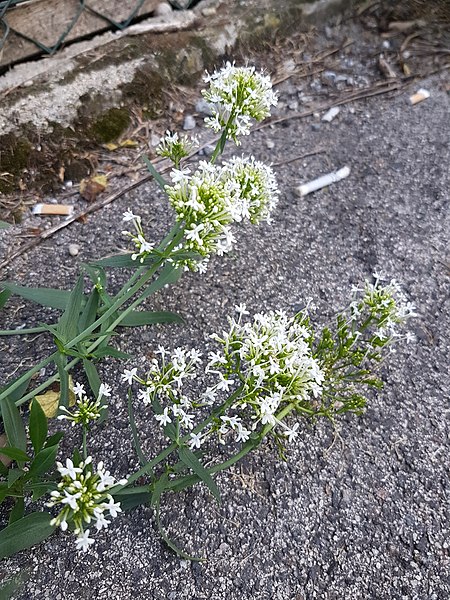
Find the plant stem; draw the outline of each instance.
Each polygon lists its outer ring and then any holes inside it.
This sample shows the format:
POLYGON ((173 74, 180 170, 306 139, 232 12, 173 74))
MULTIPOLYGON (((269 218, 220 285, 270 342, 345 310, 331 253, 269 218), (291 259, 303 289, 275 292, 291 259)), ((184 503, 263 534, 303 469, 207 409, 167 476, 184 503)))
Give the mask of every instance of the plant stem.
POLYGON ((48 329, 45 327, 34 327, 36 328, 20 329, 4 330, 0 331, 0 336, 21 335, 33 334, 45 332, 48 332, 48 329))
POLYGON ((87 430, 85 426, 83 426, 82 438, 83 452, 83 459, 86 460, 87 456, 87 430))
POLYGON ((128 414, 133 437, 133 444, 141 465, 142 466, 148 463, 148 461, 144 455, 141 447, 139 441, 138 435, 132 404, 132 391, 130 386, 128 393, 128 414))

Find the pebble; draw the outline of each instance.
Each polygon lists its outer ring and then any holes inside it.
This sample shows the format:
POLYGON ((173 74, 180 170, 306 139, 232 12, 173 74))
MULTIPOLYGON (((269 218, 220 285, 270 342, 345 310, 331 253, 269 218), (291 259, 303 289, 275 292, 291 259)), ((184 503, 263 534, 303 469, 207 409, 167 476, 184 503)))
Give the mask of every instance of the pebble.
POLYGON ((217 12, 217 11, 215 7, 204 7, 201 12, 204 17, 209 17, 214 16, 217 12))
POLYGON ((202 156, 211 156, 213 153, 215 149, 215 146, 212 145, 208 145, 206 146, 200 150, 198 154, 202 156))
POLYGON ((78 255, 80 250, 80 248, 78 244, 69 244, 68 249, 69 254, 74 257, 78 255))
POLYGON ((204 98, 201 98, 196 102, 195 107, 195 112, 204 114, 208 116, 212 116, 213 112, 210 105, 204 98))
POLYGON ((325 122, 330 122, 339 114, 340 110, 338 107, 332 107, 324 114, 321 120, 325 122))
POLYGON ((299 104, 298 100, 293 100, 295 101, 291 101, 288 105, 288 108, 295 111, 298 110, 299 104))
POLYGON ((191 130, 195 129, 196 125, 196 122, 193 116, 191 115, 186 115, 184 121, 183 126, 183 130, 191 130))
POLYGON ((273 149, 275 145, 275 143, 271 140, 270 139, 266 141, 266 145, 268 149, 273 149))
POLYGON ((161 137, 153 133, 152 132, 150 139, 150 143, 152 147, 154 147, 158 146, 161 140, 161 137))
POLYGON ((156 7, 154 11, 154 15, 157 16, 163 16, 171 13, 172 9, 171 5, 165 2, 160 2, 156 7))

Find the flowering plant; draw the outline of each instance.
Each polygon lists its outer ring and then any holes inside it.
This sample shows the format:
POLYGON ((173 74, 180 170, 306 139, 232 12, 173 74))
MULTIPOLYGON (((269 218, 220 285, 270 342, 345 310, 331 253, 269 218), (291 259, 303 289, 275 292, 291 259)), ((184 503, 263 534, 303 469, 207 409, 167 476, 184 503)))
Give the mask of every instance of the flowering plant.
POLYGON ((121 511, 149 502, 155 509, 156 522, 166 543, 183 556, 187 556, 169 540, 159 525, 159 509, 163 492, 181 490, 202 480, 217 499, 221 495, 212 475, 231 466, 270 436, 274 438, 282 456, 301 431, 298 417, 335 419, 344 412, 360 413, 366 404, 365 387, 382 385, 374 370, 386 348, 404 337, 397 329, 415 312, 395 281, 383 286, 380 277, 353 290, 355 296, 347 309, 337 316, 335 323, 316 334, 307 310, 291 316, 280 310, 250 316, 243 303, 236 308, 236 315, 228 318, 229 330, 211 336, 218 348, 205 357, 198 348, 157 349, 146 374, 135 367, 125 369, 121 379, 128 387, 128 412, 132 437, 140 468, 119 481, 99 462, 95 469, 88 448, 88 435, 105 417, 112 388, 100 381, 95 362, 104 357, 129 358, 109 343, 117 327, 181 320, 174 313, 137 311, 140 304, 157 290, 178 280, 185 269, 204 273, 213 254, 222 255, 230 251, 235 240, 234 224, 246 220, 253 224, 269 221, 278 201, 278 189, 272 169, 252 157, 237 157, 215 164, 229 138, 238 144, 238 137, 249 132, 250 123, 265 118, 277 100, 268 78, 251 67, 236 67, 228 63, 223 69, 206 77, 210 89, 204 92, 213 114, 206 124, 222 133, 209 162, 202 161, 193 172, 182 163, 197 142, 167 131, 156 152, 174 163, 167 183, 146 158, 147 165, 166 195, 175 215, 175 224, 159 244, 146 237, 143 217, 127 210, 122 217, 132 230, 123 232, 135 247, 132 252, 105 258, 85 266, 72 292, 26 288, 4 283, 3 300, 13 292, 64 311, 57 323, 35 328, 0 332, 4 335, 43 332, 52 334, 56 351, 0 391, 0 403, 8 444, 0 453, 16 463, 10 470, 0 462, 0 503, 8 499, 13 502, 9 525, 0 532, 0 558, 43 540, 57 528, 75 533, 77 550, 87 551, 95 541, 94 530, 104 530, 121 511), (62 432, 48 437, 48 419, 35 396, 58 380, 60 388, 58 420, 81 428, 80 452, 76 447, 64 463, 56 461, 62 432), (149 413, 168 441, 166 448, 149 460, 143 452, 134 415, 136 401, 149 413), (133 269, 130 279, 114 294, 107 293, 107 267, 133 269), (90 391, 80 384, 74 385, 75 407, 69 407, 70 371, 81 362, 90 391), (29 392, 25 391, 35 374, 53 362, 57 372, 29 392), (48 512, 37 511, 25 514, 25 497, 37 502, 46 494, 48 512), (32 398, 27 432, 18 408, 32 398), (216 445, 225 446, 226 459, 219 462, 216 445), (91 292, 84 294, 84 276, 91 281, 91 292), (199 372, 203 371, 209 381, 202 388, 199 372), (133 387, 140 386, 134 398, 133 387))

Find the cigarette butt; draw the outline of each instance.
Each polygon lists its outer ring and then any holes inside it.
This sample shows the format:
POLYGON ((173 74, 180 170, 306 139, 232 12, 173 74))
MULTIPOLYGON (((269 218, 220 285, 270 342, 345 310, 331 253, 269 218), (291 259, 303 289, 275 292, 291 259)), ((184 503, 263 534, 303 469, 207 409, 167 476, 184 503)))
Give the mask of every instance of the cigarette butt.
POLYGON ((305 184, 300 185, 297 189, 297 191, 301 197, 305 196, 313 192, 321 189, 333 183, 340 181, 345 178, 350 174, 350 169, 347 165, 337 171, 322 176, 305 184))
POLYGON ((325 113, 321 120, 325 122, 330 122, 339 114, 340 110, 338 107, 332 107, 325 113))
POLYGON ((69 205, 55 204, 37 204, 32 208, 32 213, 36 215, 63 215, 68 216, 73 213, 73 206, 69 205))
POLYGON ((414 105, 421 102, 426 99, 430 97, 430 93, 428 90, 421 88, 416 93, 411 96, 410 97, 410 101, 412 105, 414 105))

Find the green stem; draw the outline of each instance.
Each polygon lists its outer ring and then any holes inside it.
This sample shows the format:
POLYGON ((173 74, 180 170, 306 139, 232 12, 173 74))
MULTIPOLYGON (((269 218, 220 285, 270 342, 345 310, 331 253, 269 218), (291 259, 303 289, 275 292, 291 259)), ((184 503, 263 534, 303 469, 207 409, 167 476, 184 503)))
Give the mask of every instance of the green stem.
POLYGON ((20 329, 4 330, 0 331, 0 336, 21 335, 33 334, 37 333, 48 332, 48 329, 45 327, 34 327, 36 328, 20 329))
MULTIPOLYGON (((108 310, 87 329, 67 344, 67 347, 71 347, 83 338, 86 334, 91 332, 108 318, 124 303, 131 297, 142 287, 147 283, 168 256, 170 256, 170 252, 183 237, 183 231, 180 231, 180 226, 178 222, 172 229, 170 234, 163 240, 162 244, 171 237, 173 241, 167 245, 167 251, 163 257, 131 288, 120 298, 114 302, 108 310)), ((98 338, 87 348, 86 353, 90 354, 109 336, 131 310, 135 308, 148 296, 144 293, 129 307, 120 314, 104 334, 98 338)), ((0 398, 6 397, 26 380, 56 358, 57 352, 53 354, 26 373, 18 380, 9 386, 4 392, 0 393, 0 398)), ((59 380, 59 376, 55 374, 23 397, 15 405, 20 406, 53 383, 59 380)), ((76 358, 66 365, 66 371, 68 371, 79 362, 80 358, 76 358)), ((123 290, 128 287, 128 283, 121 289, 123 290)))
POLYGON ((87 456, 87 430, 85 426, 83 426, 82 438, 83 454, 83 459, 86 460, 87 456))
POLYGON ((140 462, 141 466, 142 466, 148 463, 148 461, 144 455, 140 444, 132 405, 132 391, 130 386, 128 393, 128 414, 133 437, 133 441, 135 450, 140 462))
POLYGON ((166 458, 181 445, 190 439, 190 433, 197 434, 208 425, 216 417, 232 404, 233 404, 242 391, 242 385, 235 390, 235 391, 223 404, 214 411, 201 423, 189 433, 182 437, 176 442, 174 442, 168 446, 154 458, 150 461, 144 464, 141 468, 128 478, 127 484, 122 486, 118 486, 111 491, 112 494, 116 493, 124 488, 129 486, 142 476, 153 470, 153 468, 166 458))

